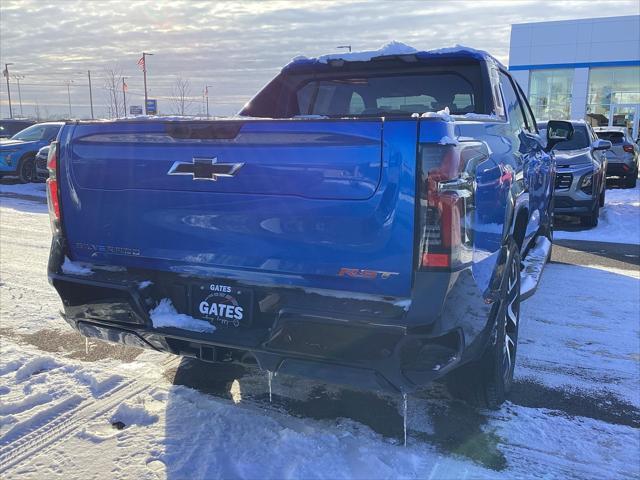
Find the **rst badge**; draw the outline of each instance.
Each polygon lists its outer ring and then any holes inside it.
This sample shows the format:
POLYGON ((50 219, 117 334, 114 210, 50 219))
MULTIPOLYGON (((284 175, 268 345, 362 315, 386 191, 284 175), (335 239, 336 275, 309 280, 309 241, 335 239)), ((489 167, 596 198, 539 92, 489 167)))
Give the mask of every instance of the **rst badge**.
POLYGON ((362 269, 346 268, 344 267, 339 270, 338 275, 344 277, 364 279, 387 279, 400 273, 396 272, 377 271, 362 269))

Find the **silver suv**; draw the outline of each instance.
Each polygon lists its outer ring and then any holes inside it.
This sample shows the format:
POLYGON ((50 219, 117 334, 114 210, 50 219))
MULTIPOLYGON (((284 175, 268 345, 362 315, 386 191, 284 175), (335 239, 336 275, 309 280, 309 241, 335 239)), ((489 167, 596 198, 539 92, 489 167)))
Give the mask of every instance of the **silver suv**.
POLYGON ((607 177, 618 177, 620 187, 635 188, 638 175, 638 164, 640 153, 640 147, 630 138, 627 127, 595 127, 594 130, 599 138, 612 142, 612 147, 607 153, 608 166, 606 173, 607 177))
MULTIPOLYGON (((574 132, 572 139, 560 143, 554 148, 556 171, 554 197, 554 213, 565 215, 579 216, 583 227, 595 227, 598 223, 600 207, 604 206, 605 196, 607 159, 605 153, 611 146, 610 142, 598 138, 590 125, 583 121, 573 120, 574 132)), ((546 123, 539 123, 539 129, 543 139, 546 134, 546 123)))

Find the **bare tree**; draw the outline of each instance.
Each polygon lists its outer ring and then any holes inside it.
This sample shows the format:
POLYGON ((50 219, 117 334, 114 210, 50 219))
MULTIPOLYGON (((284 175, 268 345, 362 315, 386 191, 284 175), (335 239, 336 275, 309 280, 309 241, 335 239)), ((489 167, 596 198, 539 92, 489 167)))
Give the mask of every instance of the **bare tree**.
POLYGON ((105 78, 104 85, 106 97, 106 102, 107 112, 110 118, 118 118, 120 115, 125 116, 123 100, 121 93, 122 83, 122 72, 119 66, 105 69, 103 74, 105 78))
POLYGON ((38 99, 35 100, 34 110, 35 116, 37 121, 40 121, 41 117, 40 112, 40 108, 38 99))
POLYGON ((191 94, 191 88, 189 80, 178 77, 176 80, 172 88, 172 94, 170 98, 174 113, 183 116, 187 114, 193 102, 191 94))

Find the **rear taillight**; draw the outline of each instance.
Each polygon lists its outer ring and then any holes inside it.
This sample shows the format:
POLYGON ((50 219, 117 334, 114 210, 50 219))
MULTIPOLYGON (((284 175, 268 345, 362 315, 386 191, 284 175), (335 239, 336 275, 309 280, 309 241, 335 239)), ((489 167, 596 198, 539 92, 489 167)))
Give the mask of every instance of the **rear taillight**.
POLYGON ((634 149, 633 145, 626 144, 623 146, 623 150, 628 153, 634 153, 634 149))
POLYGON ((419 267, 425 269, 453 269, 471 260, 473 245, 473 230, 475 211, 475 170, 478 163, 488 158, 486 146, 476 142, 467 144, 449 145, 422 144, 420 148, 421 170, 419 220, 419 267))
POLYGON ((58 182, 57 178, 58 168, 58 142, 53 142, 50 146, 47 161, 47 167, 49 174, 49 176, 46 182, 48 206, 52 231, 55 235, 60 232, 61 213, 60 208, 60 199, 58 182))

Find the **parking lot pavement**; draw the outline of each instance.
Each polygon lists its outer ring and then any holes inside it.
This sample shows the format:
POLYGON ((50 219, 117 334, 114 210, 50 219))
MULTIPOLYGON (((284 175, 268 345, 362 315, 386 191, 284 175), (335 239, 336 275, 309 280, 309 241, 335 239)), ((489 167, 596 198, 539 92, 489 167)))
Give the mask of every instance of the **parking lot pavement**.
POLYGON ((194 361, 84 339, 70 330, 57 314, 61 304, 44 275, 50 237, 45 205, 29 197, 42 195, 36 187, 21 193, 19 185, 9 192, 0 189, 0 283, 0 349, 0 476, 41 479, 61 474, 89 478, 105 472, 120 478, 183 478, 192 476, 293 477, 519 478, 530 477, 595 478, 626 478, 640 475, 636 462, 640 451, 640 400, 637 387, 640 381, 637 314, 640 308, 637 245, 558 240, 537 293, 523 305, 515 384, 508 402, 497 412, 478 411, 450 398, 445 388, 437 384, 408 399, 409 446, 402 449, 402 408, 398 396, 356 391, 291 377, 276 376, 270 393, 266 374, 255 369, 228 365, 211 366, 194 361))
POLYGON ((586 265, 599 266, 605 268, 614 268, 637 272, 640 268, 640 244, 628 244, 570 240, 555 240, 553 245, 552 262, 576 265, 586 265))

